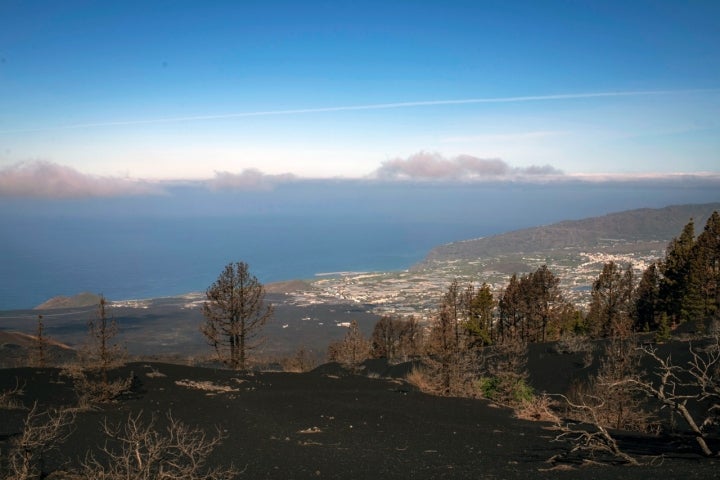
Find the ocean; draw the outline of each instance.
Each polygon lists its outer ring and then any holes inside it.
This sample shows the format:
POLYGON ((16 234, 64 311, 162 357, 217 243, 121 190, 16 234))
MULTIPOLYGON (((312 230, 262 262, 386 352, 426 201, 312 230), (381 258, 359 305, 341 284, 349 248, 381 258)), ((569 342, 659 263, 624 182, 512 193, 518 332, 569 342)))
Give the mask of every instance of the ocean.
POLYGON ((671 204, 719 201, 716 188, 641 188, 631 185, 611 189, 585 186, 546 187, 538 186, 382 186, 336 184, 319 189, 305 183, 270 192, 223 193, 181 189, 157 198, 48 200, 0 199, 0 310, 29 309, 56 295, 72 295, 84 291, 100 293, 113 300, 161 297, 206 290, 228 262, 245 261, 262 283, 293 279, 312 279, 318 274, 341 271, 391 271, 409 268, 439 244, 483 236, 568 219, 575 219, 633 208, 665 206, 671 204))
POLYGON ((13 255, 3 255, 2 279, 0 283, 0 310, 30 308, 56 295, 71 295, 84 291, 100 293, 113 300, 160 297, 204 290, 214 281, 227 263, 237 261, 248 262, 251 272, 263 282, 314 278, 316 274, 341 271, 397 270, 406 268, 419 261, 434 245, 474 234, 473 229, 462 225, 434 226, 375 221, 335 221, 330 223, 313 219, 273 218, 126 218, 113 219, 66 218, 62 219, 22 220, 7 224, 13 237, 4 237, 0 249, 13 255))

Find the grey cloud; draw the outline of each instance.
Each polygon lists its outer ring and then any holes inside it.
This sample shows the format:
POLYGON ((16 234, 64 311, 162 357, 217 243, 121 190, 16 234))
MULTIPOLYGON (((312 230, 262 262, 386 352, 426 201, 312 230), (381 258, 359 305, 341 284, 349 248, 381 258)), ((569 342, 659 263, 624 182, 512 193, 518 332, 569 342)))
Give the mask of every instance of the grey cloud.
POLYGON ((452 158, 447 158, 438 153, 420 152, 405 159, 399 158, 386 161, 374 172, 373 177, 386 180, 499 180, 553 175, 554 176, 562 175, 561 171, 549 165, 514 168, 501 159, 484 159, 468 155, 462 155, 452 158))
POLYGON ((246 169, 239 173, 233 173, 225 171, 216 171, 214 178, 207 181, 206 184, 211 190, 245 190, 256 191, 261 190, 265 191, 274 189, 277 184, 295 180, 294 176, 290 174, 274 175, 268 175, 256 169, 246 169))
POLYGON ((158 186, 142 181, 113 177, 103 177, 84 174, 70 167, 43 161, 35 161, 16 164, 0 170, 0 196, 13 197, 66 198, 99 197, 109 197, 165 194, 164 190, 158 186))
POLYGON ((550 175, 554 176, 559 175, 563 175, 562 171, 551 166, 546 164, 542 166, 537 166, 533 165, 528 167, 517 169, 518 172, 525 175, 550 175))

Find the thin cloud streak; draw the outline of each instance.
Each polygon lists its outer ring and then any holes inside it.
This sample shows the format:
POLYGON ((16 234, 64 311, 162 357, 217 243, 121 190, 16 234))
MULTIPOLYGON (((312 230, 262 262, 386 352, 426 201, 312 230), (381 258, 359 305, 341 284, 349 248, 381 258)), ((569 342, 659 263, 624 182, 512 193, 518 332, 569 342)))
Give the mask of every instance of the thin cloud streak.
POLYGON ((437 106, 458 105, 532 102, 600 98, 646 96, 705 93, 720 93, 720 89, 692 89, 690 90, 658 90, 636 91, 600 92, 565 94, 561 94, 484 98, 478 98, 447 100, 437 100, 385 103, 297 109, 273 110, 176 117, 120 121, 98 122, 35 128, 7 130, 0 130, 0 134, 91 128, 171 123, 253 117, 294 115, 354 111, 395 109, 437 106))

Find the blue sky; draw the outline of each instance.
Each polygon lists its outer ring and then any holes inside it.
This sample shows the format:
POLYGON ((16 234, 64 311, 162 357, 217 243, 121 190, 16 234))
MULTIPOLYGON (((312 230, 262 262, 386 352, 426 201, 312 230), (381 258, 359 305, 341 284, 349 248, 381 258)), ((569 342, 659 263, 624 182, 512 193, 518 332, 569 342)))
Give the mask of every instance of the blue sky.
POLYGON ((541 173, 550 176, 654 176, 671 174, 720 175, 720 1, 451 1, 205 2, 167 1, 117 2, 2 0, 0 12, 0 191, 40 174, 96 179, 197 180, 231 178, 241 186, 254 179, 317 178, 478 178, 541 173))

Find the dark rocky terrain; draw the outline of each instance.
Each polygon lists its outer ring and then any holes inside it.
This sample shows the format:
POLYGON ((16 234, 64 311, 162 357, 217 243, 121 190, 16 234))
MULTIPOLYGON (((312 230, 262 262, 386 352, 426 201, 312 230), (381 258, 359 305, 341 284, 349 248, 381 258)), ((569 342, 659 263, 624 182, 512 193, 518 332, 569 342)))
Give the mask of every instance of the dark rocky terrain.
MULTIPOLYGON (((637 467, 614 464, 611 458, 584 459, 567 454, 570 445, 554 440, 558 433, 550 423, 516 419, 512 411, 484 400, 435 397, 420 392, 402 379, 410 367, 406 365, 389 366, 382 360, 367 362, 361 375, 352 375, 333 363, 303 374, 265 372, 245 375, 230 371, 151 362, 130 363, 114 373, 119 377, 135 375, 132 393, 115 402, 77 416, 71 437, 47 457, 46 470, 69 469, 89 452, 96 452, 105 441, 100 428, 101 422, 122 423, 131 415, 141 414, 146 421, 155 416, 161 426, 167 412, 183 422, 211 433, 218 426, 228 436, 210 457, 211 464, 234 464, 242 472, 237 478, 268 479, 349 478, 463 478, 514 479, 539 478, 646 479, 657 475, 664 479, 717 479, 718 460, 701 457, 691 441, 618 433, 622 447, 635 455, 644 465, 637 467), (547 461, 554 456, 561 459, 551 463, 547 461), (610 463, 604 465, 586 460, 610 463)), ((0 369, 0 391, 18 384, 25 385, 21 401, 26 407, 36 400, 48 408, 73 404, 76 398, 69 381, 55 369, 0 369)), ((530 381, 537 391, 564 391, 573 380, 588 374, 576 354, 562 354, 547 345, 536 345, 530 352, 530 381)), ((0 450, 19 431, 25 410, 3 410, 0 419, 0 450)))

